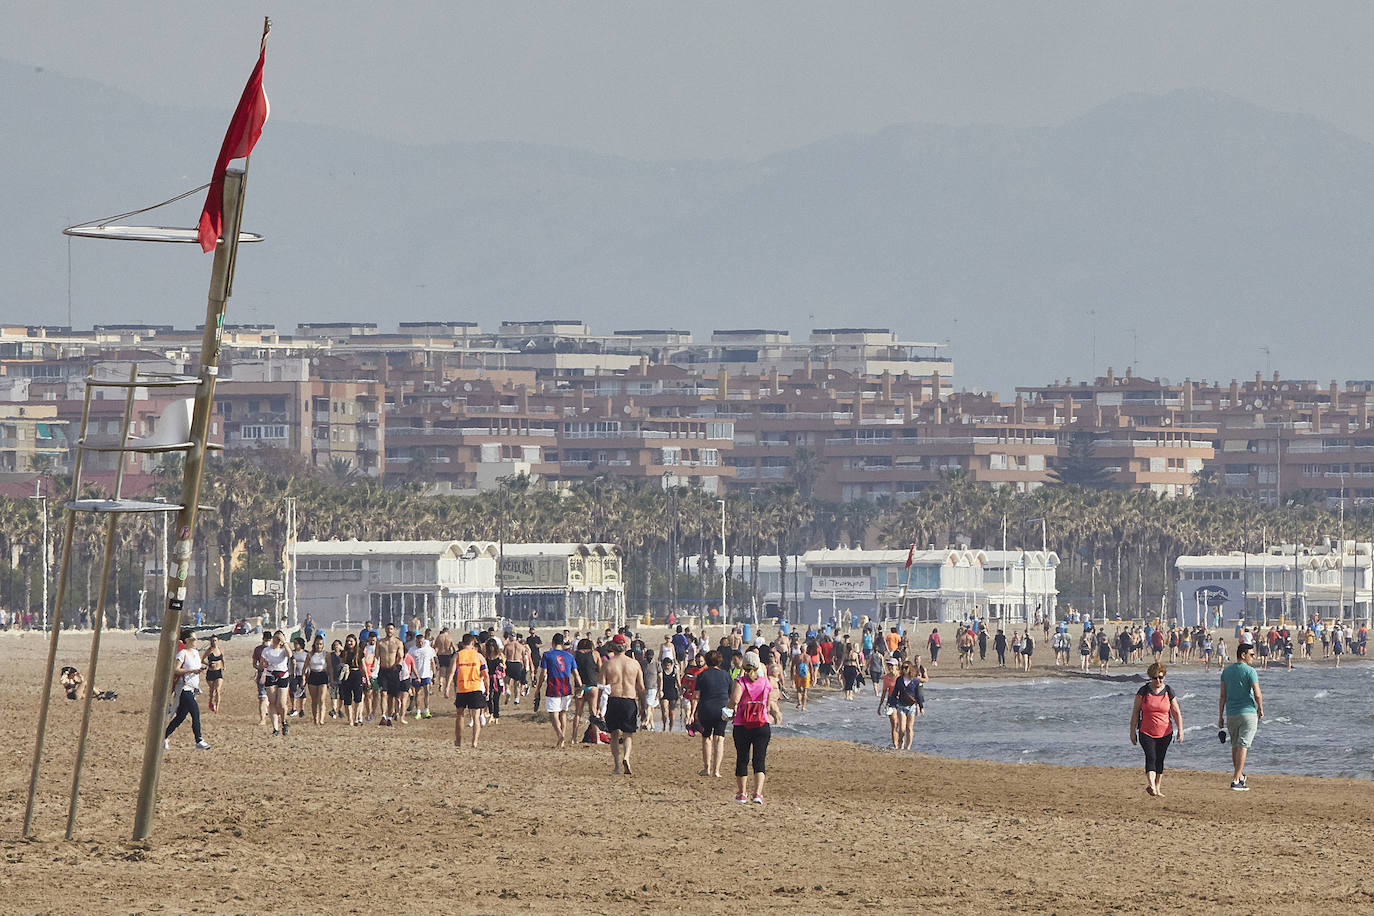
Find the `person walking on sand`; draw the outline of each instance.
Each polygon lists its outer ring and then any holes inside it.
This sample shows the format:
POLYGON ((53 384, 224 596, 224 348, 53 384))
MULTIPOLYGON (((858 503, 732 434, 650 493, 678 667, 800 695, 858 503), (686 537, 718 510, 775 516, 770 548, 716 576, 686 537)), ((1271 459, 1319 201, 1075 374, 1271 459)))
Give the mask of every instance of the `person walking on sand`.
POLYGON ((771 722, 778 720, 779 716, 771 680, 762 674, 759 656, 751 651, 744 654, 742 674, 732 687, 731 704, 733 711, 733 738, 737 754, 736 768, 737 802, 762 805, 764 801, 763 790, 766 777, 766 752, 771 739, 771 722), (749 768, 752 764, 754 774, 753 794, 747 793, 749 768))
POLYGON ((703 766, 700 775, 705 776, 720 777, 720 767, 723 759, 726 724, 725 709, 730 700, 731 682, 728 674, 721 668, 722 658, 718 651, 712 650, 705 655, 706 668, 698 673, 696 683, 698 698, 696 709, 696 721, 701 732, 702 744, 701 750, 703 766))
POLYGON ((272 634, 270 644, 261 652, 261 662, 264 669, 263 674, 274 737, 277 733, 286 736, 288 729, 285 695, 289 688, 289 672, 291 661, 291 654, 281 630, 275 630, 272 634))
POLYGON ((582 687, 573 655, 564 649, 565 637, 562 633, 554 633, 552 639, 552 647, 541 655, 535 691, 536 704, 542 692, 544 699, 544 707, 556 737, 555 748, 560 749, 567 747, 567 712, 571 704, 574 693, 582 687))
POLYGON ((253 649, 251 656, 259 701, 259 726, 266 726, 268 719, 268 713, 269 701, 266 680, 267 673, 266 666, 262 658, 263 652, 271 643, 273 635, 271 629, 263 628, 261 643, 253 649))
POLYGON ((576 645, 573 656, 577 669, 581 686, 574 699, 571 731, 575 738, 579 732, 579 723, 585 711, 587 722, 598 715, 599 703, 596 686, 598 682, 600 661, 592 640, 588 638, 582 638, 576 645))
POLYGON ((404 643, 397 637, 395 623, 387 622, 384 628, 384 637, 377 644, 376 651, 378 686, 381 694, 382 712, 379 725, 390 726, 403 719, 405 708, 405 691, 402 687, 404 643))
POLYGON ((225 671, 225 657, 219 643, 219 637, 211 634, 205 658, 208 696, 207 700, 209 709, 213 714, 218 712, 221 699, 222 682, 225 671))
POLYGON ((938 666, 938 656, 942 643, 940 634, 937 628, 933 627, 927 639, 928 649, 928 653, 931 659, 932 666, 938 666))
POLYGON ((1134 699, 1129 729, 1132 744, 1139 744, 1145 755, 1146 791, 1150 796, 1163 797, 1160 784, 1165 756, 1172 739, 1182 743, 1184 734, 1179 703, 1171 687, 1165 683, 1168 668, 1160 662, 1153 662, 1147 670, 1149 682, 1138 690, 1134 699))
POLYGON ((448 699, 449 682, 452 676, 452 668, 457 648, 453 638, 448 628, 444 626, 434 640, 433 648, 435 655, 435 674, 436 682, 440 685, 444 699, 448 699))
POLYGON ((623 634, 616 634, 607 645, 608 656, 601 666, 601 678, 607 686, 608 694, 605 716, 606 728, 610 735, 610 744, 614 762, 613 775, 632 775, 631 764, 632 737, 639 725, 641 705, 645 699, 645 684, 643 666, 625 654, 629 642, 623 634))
POLYGON ((349 633, 344 640, 338 677, 339 694, 344 716, 349 726, 361 726, 363 722, 363 707, 365 676, 362 648, 354 634, 349 633))
POLYGON ((197 749, 208 750, 211 746, 203 739, 199 708, 195 697, 199 690, 200 675, 205 671, 200 654, 196 648, 197 640, 194 631, 186 631, 183 636, 184 647, 176 655, 174 672, 177 677, 177 694, 178 698, 175 717, 168 724, 164 733, 164 749, 169 749, 169 738, 189 715, 197 749))
POLYGON ((312 722, 318 726, 324 724, 326 708, 325 697, 329 681, 328 658, 322 634, 317 633, 314 637, 305 661, 304 674, 305 686, 309 696, 312 722))
POLYGON ((513 635, 503 643, 502 652, 505 660, 506 682, 506 690, 513 703, 518 705, 527 686, 528 648, 523 640, 513 635))
POLYGON ((486 689, 488 680, 487 665, 476 647, 476 637, 471 633, 465 633, 455 656, 452 686, 456 711, 455 722, 455 747, 462 747, 463 721, 465 717, 469 720, 471 728, 470 747, 476 748, 479 742, 483 712, 487 707, 486 689))
POLYGON ((1236 661, 1222 670, 1219 700, 1218 729, 1224 726, 1230 738, 1233 767, 1233 779, 1229 787, 1236 791, 1248 791, 1248 786, 1244 770, 1249 749, 1252 745, 1259 723, 1263 718, 1263 701, 1256 671, 1251 664, 1255 651, 1253 644, 1241 643, 1237 648, 1236 661))
POLYGON ((430 645, 427 636, 421 635, 417 639, 408 654, 413 663, 415 673, 412 684, 415 694, 415 719, 432 718, 429 703, 432 683, 435 675, 437 656, 437 650, 430 645))

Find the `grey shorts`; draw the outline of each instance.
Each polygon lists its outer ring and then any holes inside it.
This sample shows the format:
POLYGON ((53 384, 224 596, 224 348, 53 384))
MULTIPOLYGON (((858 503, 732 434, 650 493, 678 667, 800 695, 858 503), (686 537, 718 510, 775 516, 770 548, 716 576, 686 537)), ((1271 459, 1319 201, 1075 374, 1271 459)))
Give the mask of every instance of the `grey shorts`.
POLYGON ((1258 723, 1258 715, 1254 713, 1240 713, 1226 716, 1226 725, 1232 745, 1247 748, 1251 746, 1257 731, 1258 723))

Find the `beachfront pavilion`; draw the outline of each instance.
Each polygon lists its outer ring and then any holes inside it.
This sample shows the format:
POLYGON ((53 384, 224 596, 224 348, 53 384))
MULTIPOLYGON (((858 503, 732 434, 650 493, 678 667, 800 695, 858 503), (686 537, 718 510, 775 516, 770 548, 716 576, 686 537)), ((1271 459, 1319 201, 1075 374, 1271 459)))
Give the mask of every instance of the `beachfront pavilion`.
POLYGON ((401 623, 418 617, 422 626, 463 631, 471 621, 490 619, 496 615, 498 544, 484 541, 301 541, 290 552, 296 563, 296 595, 301 615, 310 614, 320 625, 352 627, 365 620, 401 623))
POLYGON ((936 623, 964 620, 972 616, 996 618, 1009 622, 1026 621, 1038 604, 1052 610, 1058 597, 1054 578, 1059 560, 1053 552, 996 552, 959 548, 914 551, 910 568, 906 566, 908 550, 815 550, 803 554, 809 585, 799 623, 836 618, 846 625, 861 615, 878 622, 905 620, 936 623), (1019 563, 1025 563, 1028 571, 1023 594, 1019 563))
POLYGON ((984 550, 982 573, 987 619, 1005 623, 1032 623, 1038 613, 1053 614, 1058 601, 1057 580, 1057 567, 1061 564, 1058 555, 1052 551, 1030 550, 984 550))
POLYGON ((518 544, 506 543, 500 550, 500 571, 497 584, 502 596, 502 616, 514 621, 546 626, 553 625, 584 629, 589 625, 618 624, 624 621, 625 605, 620 549, 615 545, 602 543, 564 543, 518 544))
POLYGON ((1347 541, 1340 544, 1275 546, 1264 553, 1231 552, 1227 554, 1179 557, 1175 564, 1178 579, 1176 619, 1186 624, 1250 622, 1265 625, 1281 622, 1305 625, 1316 619, 1368 620, 1371 609, 1371 543, 1347 541))

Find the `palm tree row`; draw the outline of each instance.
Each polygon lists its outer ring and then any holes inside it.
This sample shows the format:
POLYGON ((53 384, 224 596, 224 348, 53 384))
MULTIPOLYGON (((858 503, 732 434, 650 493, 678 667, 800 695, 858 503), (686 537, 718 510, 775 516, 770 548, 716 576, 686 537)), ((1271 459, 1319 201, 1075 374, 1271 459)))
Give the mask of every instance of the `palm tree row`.
MULTIPOLYGON (((1261 548, 1262 543, 1314 543, 1325 537, 1374 537, 1374 519, 1365 511, 1342 520, 1324 506, 1295 497, 1277 508, 1210 496, 1163 500, 1147 492, 1047 486, 1028 494, 987 488, 955 473, 916 498, 898 503, 829 503, 807 498, 795 487, 779 485, 729 493, 724 499, 726 522, 722 544, 720 500, 692 486, 664 488, 659 482, 603 477, 559 491, 530 486, 527 478, 511 478, 496 490, 470 495, 434 495, 418 484, 389 488, 372 481, 304 470, 274 471, 242 458, 221 458, 208 463, 201 502, 218 508, 200 513, 196 549, 209 573, 193 590, 229 617, 248 612, 250 578, 278 578, 287 541, 284 497, 296 497, 300 539, 434 539, 614 543, 622 549, 629 607, 637 612, 663 606, 670 597, 704 600, 719 593, 720 576, 747 580, 744 595, 758 593, 757 560, 776 555, 784 577, 794 557, 812 548, 938 546, 1039 547, 1042 518, 1049 548, 1060 555, 1059 590, 1064 597, 1107 602, 1127 613, 1153 612, 1171 589, 1173 562, 1179 555, 1261 548)), ((34 500, 9 499, 0 522, 0 548, 8 562, 0 573, 0 600, 7 608, 39 611, 41 519, 34 500)), ((145 580, 144 562, 159 556, 160 521, 130 515, 120 524, 110 623, 130 622, 145 580)), ((81 516, 76 527, 68 608, 94 607, 104 528, 100 520, 81 516)), ((174 468, 165 475, 162 495, 175 502, 180 486, 174 468)), ((53 555, 60 555, 62 526, 54 516, 52 531, 53 555)))

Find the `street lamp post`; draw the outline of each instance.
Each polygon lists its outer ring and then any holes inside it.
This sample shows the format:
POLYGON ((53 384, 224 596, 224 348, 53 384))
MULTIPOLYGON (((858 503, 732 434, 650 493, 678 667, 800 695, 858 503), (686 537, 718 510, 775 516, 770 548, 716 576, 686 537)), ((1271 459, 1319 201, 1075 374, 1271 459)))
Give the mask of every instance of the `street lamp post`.
MULTIPOLYGON (((726 501, 722 499, 717 499, 720 509, 721 558, 725 558, 726 554, 726 501)), ((722 580, 720 622, 724 624, 727 612, 726 604, 727 600, 727 582, 726 571, 722 565, 722 580)))
MULTIPOLYGON (((1046 517, 1027 518, 1022 526, 1039 521, 1041 527, 1042 537, 1042 561, 1045 565, 1042 571, 1041 583, 1043 588, 1045 571, 1048 567, 1047 532, 1046 517)), ((1027 599, 1025 581, 1028 572, 1025 566, 1023 552, 1023 605, 1026 612, 1027 624, 1029 625, 1031 621, 1028 604, 1024 604, 1027 599)), ((1051 616, 1050 622, 1053 626, 1054 609, 1050 608, 1048 612, 1051 616)), ((1047 603, 1048 592, 1041 603, 1047 603)))
POLYGON ((41 590, 42 612, 42 627, 45 632, 48 628, 49 623, 48 614, 49 549, 48 498, 46 494, 41 493, 42 477, 35 481, 35 495, 29 498, 40 502, 42 517, 42 583, 41 590))

